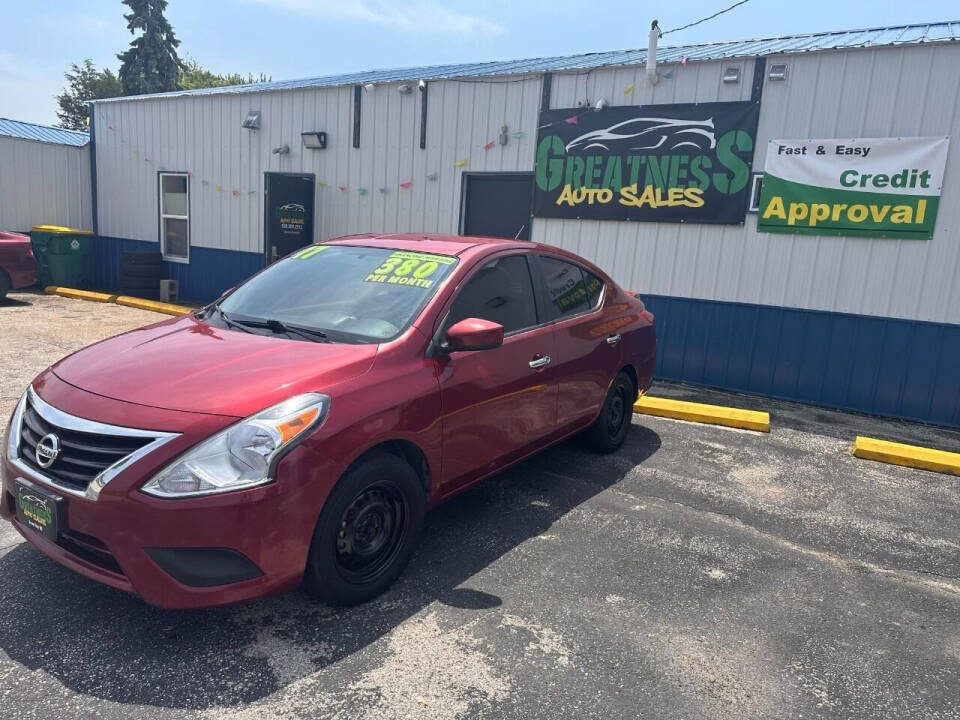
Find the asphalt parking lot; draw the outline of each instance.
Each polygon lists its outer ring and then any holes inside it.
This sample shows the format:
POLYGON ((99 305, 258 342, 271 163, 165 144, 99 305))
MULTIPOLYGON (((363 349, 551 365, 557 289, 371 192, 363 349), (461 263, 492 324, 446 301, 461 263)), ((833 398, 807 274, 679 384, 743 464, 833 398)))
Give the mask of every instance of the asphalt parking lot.
MULTIPOLYGON (((638 416, 622 452, 599 458, 568 442, 475 488, 430 514, 420 550, 399 582, 379 600, 354 609, 332 610, 296 593, 229 608, 187 612, 164 611, 64 570, 31 548, 5 523, 0 532, 0 716, 46 718, 658 718, 960 718, 960 482, 955 477, 858 460, 848 453, 854 434, 866 434, 956 450, 960 433, 799 406, 660 384, 654 393, 769 409, 773 432, 766 434, 638 416)), ((163 318, 145 311, 39 295, 15 294, 0 310, 0 409, 5 419, 28 380, 60 355, 101 337, 163 318)))

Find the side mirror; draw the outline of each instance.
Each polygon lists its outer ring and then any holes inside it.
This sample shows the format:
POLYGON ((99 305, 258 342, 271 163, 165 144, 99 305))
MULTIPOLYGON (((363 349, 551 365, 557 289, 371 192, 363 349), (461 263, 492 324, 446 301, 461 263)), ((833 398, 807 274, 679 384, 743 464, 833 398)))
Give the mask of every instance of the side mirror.
POLYGON ((502 325, 487 320, 476 318, 467 318, 456 323, 447 329, 445 336, 447 352, 457 351, 493 349, 502 346, 504 335, 504 329, 502 325))

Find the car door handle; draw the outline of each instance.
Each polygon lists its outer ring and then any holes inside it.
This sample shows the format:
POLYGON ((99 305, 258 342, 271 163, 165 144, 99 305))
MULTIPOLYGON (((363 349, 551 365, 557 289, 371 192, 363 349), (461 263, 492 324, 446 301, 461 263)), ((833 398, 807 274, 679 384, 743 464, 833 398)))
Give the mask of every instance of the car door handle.
POLYGON ((550 356, 542 356, 529 361, 529 367, 535 369, 543 367, 547 365, 551 362, 550 356))
POLYGON ((605 338, 608 345, 614 346, 619 343, 622 338, 620 334, 616 334, 605 338))

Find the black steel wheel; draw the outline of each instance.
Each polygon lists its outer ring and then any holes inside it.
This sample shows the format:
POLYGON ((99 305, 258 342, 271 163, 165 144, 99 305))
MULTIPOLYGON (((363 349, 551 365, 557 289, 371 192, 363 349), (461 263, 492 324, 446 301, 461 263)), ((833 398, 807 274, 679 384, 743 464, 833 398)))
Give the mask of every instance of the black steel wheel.
POLYGON ((316 598, 333 605, 345 606, 366 602, 383 592, 403 570, 411 555, 421 532, 426 508, 426 493, 418 475, 405 460, 386 452, 376 452, 357 461, 344 475, 331 492, 322 509, 314 533, 304 575, 304 588, 316 598))
POLYGON ((584 439, 589 447, 597 452, 608 453, 616 451, 624 442, 630 427, 636 395, 636 390, 630 377, 626 372, 621 371, 610 386, 599 415, 592 426, 584 434, 584 439))

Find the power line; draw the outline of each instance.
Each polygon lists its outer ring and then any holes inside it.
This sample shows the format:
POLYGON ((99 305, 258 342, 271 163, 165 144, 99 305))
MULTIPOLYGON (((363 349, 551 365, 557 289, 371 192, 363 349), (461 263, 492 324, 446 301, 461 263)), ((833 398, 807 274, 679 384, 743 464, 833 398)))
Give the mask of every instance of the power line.
POLYGON ((661 32, 660 36, 692 27, 708 21, 732 10, 739 6, 749 2, 749 0, 739 0, 739 1, 730 6, 711 15, 686 25, 661 32))

